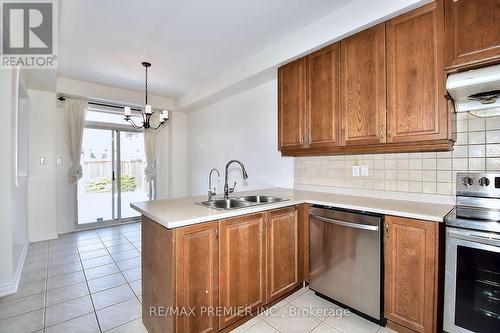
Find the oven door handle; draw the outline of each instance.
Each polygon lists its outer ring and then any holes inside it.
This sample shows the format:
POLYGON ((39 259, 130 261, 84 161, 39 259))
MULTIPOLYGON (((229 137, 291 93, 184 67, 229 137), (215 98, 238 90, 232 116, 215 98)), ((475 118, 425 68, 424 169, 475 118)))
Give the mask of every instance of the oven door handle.
POLYGON ((310 216, 318 220, 329 223, 347 227, 352 228, 366 230, 373 231, 377 231, 379 230, 378 226, 372 225, 367 225, 349 222, 329 218, 312 214, 310 214, 310 216))
POLYGON ((500 242, 500 238, 498 237, 493 236, 491 237, 485 236, 478 234, 460 231, 450 230, 448 230, 448 233, 449 237, 463 240, 468 241, 475 242, 483 244, 495 246, 499 246, 500 242))

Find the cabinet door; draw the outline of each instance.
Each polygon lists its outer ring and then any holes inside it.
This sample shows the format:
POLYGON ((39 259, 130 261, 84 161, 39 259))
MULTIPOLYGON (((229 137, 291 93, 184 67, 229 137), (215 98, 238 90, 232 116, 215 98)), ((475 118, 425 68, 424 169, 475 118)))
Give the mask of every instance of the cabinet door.
POLYGON ((218 305, 218 242, 217 238, 218 228, 218 222, 208 223, 182 228, 176 230, 176 303, 177 307, 187 309, 195 307, 195 314, 177 316, 177 332, 218 332, 218 324, 217 317, 206 312, 201 312, 208 308, 215 309, 218 305))
POLYGON ((339 140, 339 76, 340 54, 340 48, 338 43, 337 43, 320 50, 308 56, 307 60, 307 121, 306 146, 313 148, 336 146, 339 140))
POLYGON ((281 296, 299 285, 298 258, 299 249, 298 246, 298 220, 296 207, 289 208, 273 211, 268 213, 267 230, 267 294, 268 302, 281 296))
POLYGON ((487 60, 491 60, 500 57, 500 0, 446 0, 445 9, 446 16, 447 62, 447 66, 453 67, 468 64, 472 64, 487 60))
POLYGON ((386 76, 385 53, 385 24, 383 23, 345 39, 341 43, 341 68, 341 111, 344 145, 362 145, 384 143, 386 139, 386 76))
POLYGON ((430 140, 448 139, 448 117, 445 97, 443 60, 444 56, 443 39, 443 3, 439 1, 424 6, 388 21, 386 25, 387 45, 387 78, 388 82, 387 91, 388 106, 387 115, 387 142, 414 142, 430 140))
MULTIPOLYGON (((253 310, 265 304, 265 258, 264 215, 260 213, 220 221, 220 305, 222 309, 249 308, 253 310)), ((234 312, 220 315, 219 325, 221 329, 249 314, 244 312, 240 313, 234 312)))
POLYGON ((293 62, 285 65, 278 69, 278 86, 279 98, 278 109, 279 107, 278 115, 279 145, 280 149, 298 149, 303 147, 304 140, 305 126, 306 94, 305 88, 306 74, 306 63, 305 58, 301 58, 293 62))
POLYGON ((434 300, 435 294, 436 269, 435 265, 436 259, 436 223, 388 216, 386 220, 385 249, 385 315, 387 319, 417 332, 432 332, 435 318, 434 314, 435 308, 434 300))

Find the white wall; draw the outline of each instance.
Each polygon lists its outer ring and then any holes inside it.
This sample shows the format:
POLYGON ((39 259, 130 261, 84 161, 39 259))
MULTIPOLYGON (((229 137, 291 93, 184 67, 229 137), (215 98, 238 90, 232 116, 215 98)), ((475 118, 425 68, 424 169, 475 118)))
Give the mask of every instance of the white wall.
MULTIPOLYGON (((168 180, 168 197, 173 198, 184 197, 188 195, 188 166, 191 162, 188 158, 188 147, 187 143, 188 137, 188 117, 185 113, 173 112, 171 122, 169 128, 170 130, 169 134, 170 150, 168 157, 168 180)), ((165 163, 165 160, 160 159, 160 164, 165 163)))
POLYGON ((226 70, 207 82, 202 82, 199 87, 186 92, 179 97, 176 103, 177 110, 185 111, 199 108, 260 84, 273 77, 276 68, 282 64, 318 49, 387 19, 432 1, 430 0, 353 0, 322 18, 295 32, 242 62, 226 70))
POLYGON ((28 201, 29 205, 28 214, 28 232, 30 242, 54 238, 57 238, 57 216, 56 195, 57 191, 56 180, 56 138, 55 134, 59 129, 56 123, 56 94, 53 92, 49 92, 34 90, 29 90, 30 117, 29 146, 29 180, 28 201), (46 162, 45 166, 40 164, 40 157, 46 157, 46 162))
POLYGON ((160 138, 160 146, 159 157, 157 165, 157 199, 175 198, 188 196, 188 188, 187 151, 187 114, 178 112, 171 112, 169 121, 165 127, 161 129, 160 138))
POLYGON ((29 238, 31 242, 39 240, 54 238, 58 234, 73 231, 76 219, 75 208, 75 187, 68 182, 68 170, 70 166, 69 152, 67 144, 67 130, 64 110, 56 100, 56 93, 30 89, 29 93, 30 105, 30 155, 29 226, 29 238), (40 165, 40 157, 47 157, 47 165, 40 165), (63 164, 58 166, 56 162, 58 157, 62 158, 63 164))
POLYGON ((15 182, 15 148, 15 133, 14 128, 16 124, 14 115, 16 95, 14 70, 6 69, 1 69, 0 74, 0 118, 0 155, 4 159, 0 166, 0 208, 0 296, 11 293, 16 291, 27 245, 26 224, 27 197, 26 196, 27 188, 26 183, 16 187, 15 182))
MULTIPOLYGON (((130 104, 141 105, 144 103, 144 92, 114 87, 106 85, 62 77, 57 77, 57 93, 69 96, 114 102, 130 104)), ((162 108, 164 109, 173 110, 175 102, 173 98, 149 94, 148 101, 154 108, 162 108)))
MULTIPOLYGON (((61 233, 71 232, 75 229, 76 213, 76 197, 75 185, 68 183, 68 170, 70 166, 69 153, 67 143, 67 131, 65 111, 61 103, 56 103, 56 92, 50 92, 35 90, 30 90, 30 164, 29 217, 29 233, 30 241, 52 238, 61 233), (40 157, 47 157, 47 165, 40 165, 39 161, 40 157), (60 157, 63 161, 63 165, 57 165, 56 160, 60 157)), ((161 130, 161 144, 158 165, 158 198, 177 197, 187 195, 187 150, 186 146, 187 134, 187 114, 172 112, 170 120, 166 127, 161 130)), ((139 98, 140 93, 123 89, 69 79, 58 80, 58 92, 64 92, 74 96, 96 98, 111 101, 118 101, 130 103, 140 103, 139 98)), ((157 96, 152 101, 158 107, 170 109, 174 107, 173 99, 157 96)))
POLYGON ((70 160, 68 144, 66 119, 62 103, 57 103, 55 110, 55 127, 54 131, 55 147, 56 154, 55 158, 62 158, 63 165, 55 165, 55 169, 56 221, 57 234, 73 231, 75 226, 76 218, 76 185, 68 183, 68 171, 71 165, 70 160))
POLYGON ((190 195, 206 194, 209 171, 216 166, 221 173, 221 182, 218 187, 219 194, 223 189, 225 163, 231 159, 238 159, 243 162, 247 170, 249 177, 246 181, 242 180, 241 173, 236 165, 231 166, 229 174, 229 182, 238 182, 237 191, 274 187, 293 187, 293 158, 282 158, 277 148, 277 81, 273 80, 264 84, 197 110, 188 113, 188 160, 189 172, 188 177, 190 195))
POLYGON ((0 173, 5 176, 0 177, 0 268, 0 288, 7 289, 12 282, 14 273, 13 264, 13 252, 11 215, 12 177, 11 179, 12 169, 11 132, 11 124, 13 104, 12 96, 13 92, 13 72, 10 70, 2 70, 0 73, 0 85, 3 89, 0 89, 0 154, 7 157, 7 163, 0 163, 0 173))

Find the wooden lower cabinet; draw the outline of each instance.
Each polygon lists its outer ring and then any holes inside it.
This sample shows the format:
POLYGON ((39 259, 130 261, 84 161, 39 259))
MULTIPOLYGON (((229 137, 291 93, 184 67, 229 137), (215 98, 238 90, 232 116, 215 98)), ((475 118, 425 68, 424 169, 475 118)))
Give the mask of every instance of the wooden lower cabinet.
POLYGON ((161 333, 168 333, 175 332, 176 328, 175 318, 168 316, 163 316, 159 315, 160 307, 166 308, 175 306, 175 267, 176 267, 174 247, 175 239, 174 230, 167 229, 147 217, 143 216, 141 226, 142 230, 141 237, 141 252, 148 255, 141 255, 142 261, 142 269, 141 273, 142 281, 142 320, 148 332, 161 333))
POLYGON ((438 232, 440 223, 387 216, 385 222, 385 316, 388 320, 388 326, 394 328, 398 331, 402 331, 401 327, 409 331, 430 333, 439 331, 437 326, 438 316, 437 294, 438 284, 438 232))
MULTIPOLYGON (((254 314, 260 308, 278 301, 300 287, 301 283, 308 280, 309 262, 309 243, 308 204, 295 206, 173 229, 168 229, 143 216, 142 235, 142 310, 144 324, 149 333, 198 332, 210 332, 229 331, 247 320, 249 313, 244 310, 237 314, 238 307, 247 308, 254 314), (195 315, 177 314, 163 315, 166 308, 194 310, 195 315)), ((440 280, 442 265, 439 248, 442 243, 442 223, 386 216, 384 240, 385 284, 384 311, 389 326, 399 332, 435 333, 439 331, 442 305, 438 302, 442 298, 440 280)))
MULTIPOLYGON (((220 221, 220 308, 225 309, 251 308, 252 312, 266 303, 265 285, 266 281, 265 276, 265 236, 264 232, 265 216, 264 212, 220 221)), ((219 325, 221 329, 226 327, 249 314, 231 310, 230 312, 219 317, 219 325)))
POLYGON ((215 309, 218 305, 218 244, 217 240, 218 222, 212 222, 175 229, 166 229, 149 218, 143 217, 142 222, 142 253, 147 253, 142 259, 142 313, 143 322, 148 331, 153 333, 190 332, 218 332, 218 322, 216 317, 206 309, 215 309), (178 310, 178 316, 173 312, 168 312, 178 310), (190 308, 194 310, 194 315, 190 312, 190 308))
POLYGON ((182 309, 194 309, 194 314, 189 311, 183 312, 177 318, 177 332, 218 332, 218 319, 214 311, 209 312, 208 309, 214 309, 219 305, 218 296, 219 289, 218 272, 218 261, 219 257, 217 236, 218 230, 218 222, 212 222, 178 229, 175 236, 176 248, 175 254, 176 258, 176 306, 182 309))
POLYGON ((291 208, 283 209, 269 212, 267 218, 267 302, 271 301, 285 294, 298 286, 300 282, 299 277, 299 225, 296 206, 291 208))
POLYGON ((155 221, 143 216, 142 223, 142 253, 147 254, 142 257, 143 322, 149 333, 164 333, 183 332, 188 333, 228 331, 245 321, 250 312, 254 313, 260 308, 289 294, 299 287, 304 278, 303 269, 298 268, 306 263, 300 257, 305 257, 302 231, 304 233, 307 204, 298 207, 290 207, 173 229, 165 228, 155 221), (172 309, 177 312, 167 313, 172 309))

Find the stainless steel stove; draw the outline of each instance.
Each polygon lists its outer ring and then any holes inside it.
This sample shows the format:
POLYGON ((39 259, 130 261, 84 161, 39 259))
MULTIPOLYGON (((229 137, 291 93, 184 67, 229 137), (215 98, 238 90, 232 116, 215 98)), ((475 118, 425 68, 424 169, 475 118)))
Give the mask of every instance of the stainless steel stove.
POLYGON ((500 332, 500 174, 476 173, 457 173, 456 194, 457 204, 454 210, 445 218, 446 228, 446 261, 445 288, 444 331, 451 333, 491 332, 500 332))

